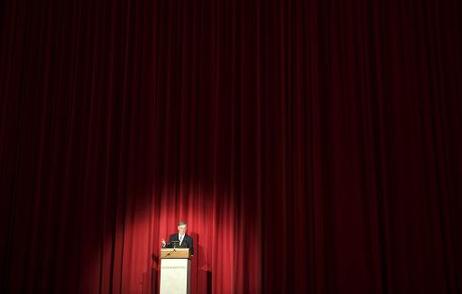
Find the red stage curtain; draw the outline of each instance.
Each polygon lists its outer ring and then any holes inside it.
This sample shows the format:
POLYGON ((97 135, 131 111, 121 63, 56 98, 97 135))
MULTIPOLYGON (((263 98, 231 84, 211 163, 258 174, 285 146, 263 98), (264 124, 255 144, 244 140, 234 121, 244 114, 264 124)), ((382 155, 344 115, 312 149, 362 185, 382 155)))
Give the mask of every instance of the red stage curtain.
POLYGON ((0 202, 0 289, 6 293, 156 293, 158 286, 158 252, 161 239, 174 232, 178 219, 187 219, 197 252, 193 259, 192 293, 457 293, 461 290, 462 158, 462 54, 462 2, 458 0, 344 1, 303 0, 283 1, 181 1, 127 0, 97 1, 19 0, 0 3, 0 202))

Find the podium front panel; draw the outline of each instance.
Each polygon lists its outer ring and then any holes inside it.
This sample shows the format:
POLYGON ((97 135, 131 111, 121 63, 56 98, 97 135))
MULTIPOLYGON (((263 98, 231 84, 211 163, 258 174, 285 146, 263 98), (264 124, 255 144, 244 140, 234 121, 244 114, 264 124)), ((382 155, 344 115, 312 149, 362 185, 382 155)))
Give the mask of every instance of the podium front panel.
POLYGON ((160 282, 160 294, 189 294, 189 289, 190 261, 189 259, 166 258, 161 259, 160 282))

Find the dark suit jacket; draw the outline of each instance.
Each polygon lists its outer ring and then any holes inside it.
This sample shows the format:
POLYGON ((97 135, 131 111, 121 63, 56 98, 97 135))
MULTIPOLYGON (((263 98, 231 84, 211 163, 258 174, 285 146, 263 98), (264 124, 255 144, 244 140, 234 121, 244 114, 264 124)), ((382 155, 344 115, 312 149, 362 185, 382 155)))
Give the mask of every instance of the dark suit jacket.
MULTIPOLYGON (((190 250, 190 254, 194 256, 194 252, 193 241, 192 237, 186 234, 185 235, 181 244, 182 245, 175 246, 178 248, 189 248, 190 250)), ((176 234, 174 234, 170 235, 169 240, 167 243, 166 247, 171 248, 173 248, 173 243, 170 242, 175 241, 179 241, 178 234, 177 232, 176 234)))

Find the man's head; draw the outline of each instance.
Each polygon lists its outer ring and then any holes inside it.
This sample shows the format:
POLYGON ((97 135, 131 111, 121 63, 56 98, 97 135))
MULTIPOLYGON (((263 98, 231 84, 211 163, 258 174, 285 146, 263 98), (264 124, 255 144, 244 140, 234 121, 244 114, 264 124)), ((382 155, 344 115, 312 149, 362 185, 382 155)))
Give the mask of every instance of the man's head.
POLYGON ((179 221, 178 224, 178 230, 179 234, 183 235, 184 234, 186 233, 187 229, 187 223, 184 221, 179 221))

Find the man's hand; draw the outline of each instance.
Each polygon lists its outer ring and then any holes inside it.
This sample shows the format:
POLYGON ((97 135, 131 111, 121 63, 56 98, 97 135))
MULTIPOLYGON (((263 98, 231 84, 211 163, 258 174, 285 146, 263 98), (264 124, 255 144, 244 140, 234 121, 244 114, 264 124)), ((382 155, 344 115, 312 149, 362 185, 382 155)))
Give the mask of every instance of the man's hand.
POLYGON ((166 246, 166 243, 164 239, 162 239, 161 243, 163 248, 164 247, 166 246))

